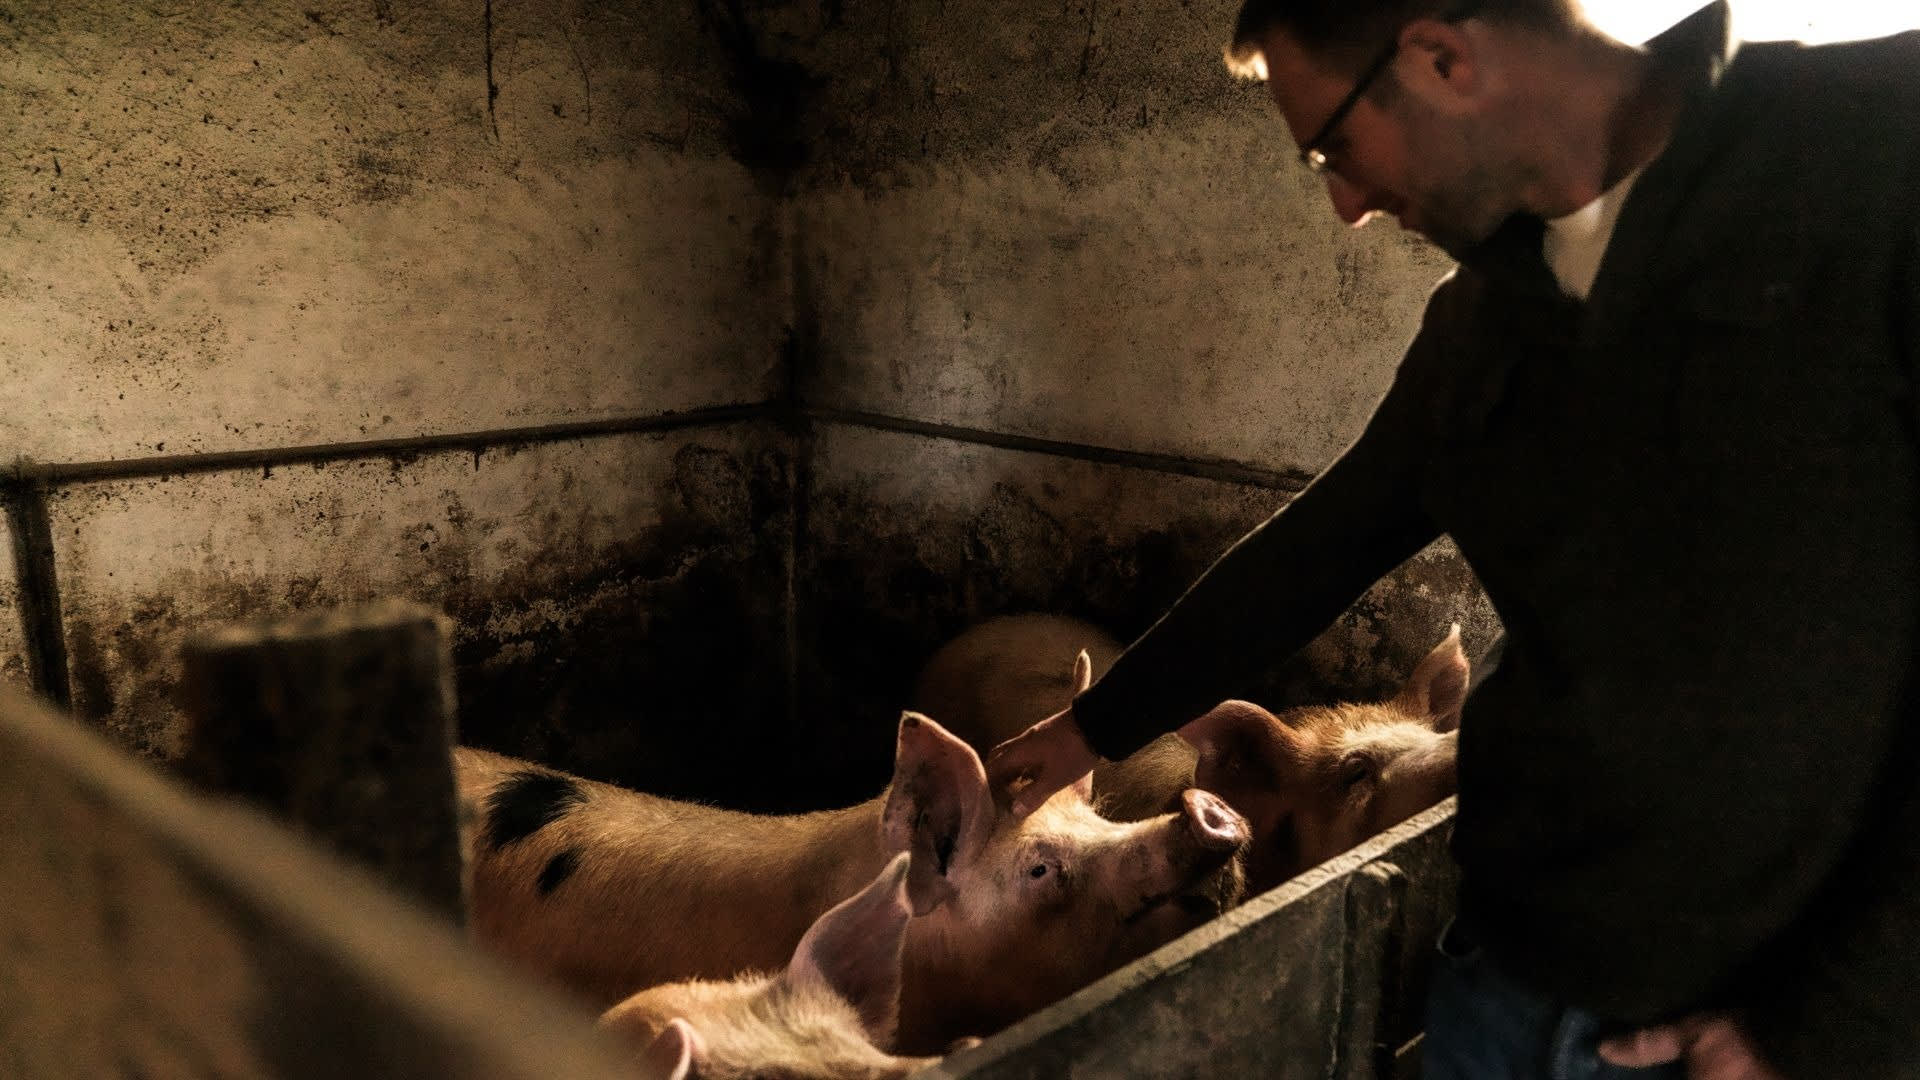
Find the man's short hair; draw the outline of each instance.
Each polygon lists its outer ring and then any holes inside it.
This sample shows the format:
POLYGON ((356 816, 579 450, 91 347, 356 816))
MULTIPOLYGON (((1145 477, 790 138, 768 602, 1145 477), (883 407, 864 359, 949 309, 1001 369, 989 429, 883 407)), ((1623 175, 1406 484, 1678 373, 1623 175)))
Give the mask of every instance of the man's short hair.
POLYGON ((1239 76, 1265 78, 1264 47, 1270 33, 1283 32, 1303 48, 1340 66, 1356 70, 1387 44, 1398 29, 1416 18, 1473 15, 1509 22, 1551 28, 1569 25, 1579 16, 1578 0, 1244 0, 1226 54, 1227 65, 1239 76))

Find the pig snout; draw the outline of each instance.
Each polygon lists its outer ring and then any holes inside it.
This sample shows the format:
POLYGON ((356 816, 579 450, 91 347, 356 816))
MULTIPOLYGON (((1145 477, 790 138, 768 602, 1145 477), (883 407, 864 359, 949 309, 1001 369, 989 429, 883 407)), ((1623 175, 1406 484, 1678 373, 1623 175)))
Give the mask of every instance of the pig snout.
POLYGON ((1201 851, 1211 853, 1232 853, 1247 843, 1250 835, 1246 821, 1222 800, 1211 793, 1197 789, 1187 789, 1182 796, 1184 820, 1190 838, 1201 851))
POLYGON ((1245 820, 1219 797, 1201 790, 1191 789, 1183 792, 1180 811, 1166 814, 1153 824, 1148 845, 1153 855, 1132 864, 1140 902, 1126 921, 1138 924, 1159 911, 1161 924, 1172 923, 1175 934, 1234 905, 1244 893, 1244 854, 1252 834, 1245 820))

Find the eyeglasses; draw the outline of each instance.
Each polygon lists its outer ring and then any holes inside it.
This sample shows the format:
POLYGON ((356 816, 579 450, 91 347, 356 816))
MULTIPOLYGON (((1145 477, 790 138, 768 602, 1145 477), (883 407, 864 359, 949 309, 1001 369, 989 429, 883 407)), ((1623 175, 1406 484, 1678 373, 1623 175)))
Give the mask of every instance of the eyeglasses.
POLYGON ((1397 31, 1389 43, 1369 64, 1358 78, 1353 87, 1337 105, 1327 119, 1311 138, 1302 144, 1298 155, 1300 162, 1318 176, 1332 170, 1332 161, 1322 146, 1398 52, 1399 36, 1397 31))
MULTIPOLYGON (((1365 67, 1352 88, 1336 106, 1321 127, 1301 145, 1298 156, 1300 162, 1317 176, 1333 170, 1331 158, 1324 150, 1325 143, 1367 90, 1397 55, 1400 33, 1396 30, 1386 47, 1365 67)), ((1477 1, 1456 6, 1440 16, 1441 21, 1454 22, 1470 17, 1478 6, 1477 1)))

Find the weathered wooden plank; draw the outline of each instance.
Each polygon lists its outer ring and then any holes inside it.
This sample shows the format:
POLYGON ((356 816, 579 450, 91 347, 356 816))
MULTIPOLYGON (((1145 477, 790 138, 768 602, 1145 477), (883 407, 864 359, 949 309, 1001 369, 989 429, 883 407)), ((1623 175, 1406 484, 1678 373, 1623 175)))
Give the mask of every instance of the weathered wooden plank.
POLYGON ((619 1057, 597 1041, 584 1014, 514 981, 468 946, 457 930, 384 890, 366 873, 323 854, 239 803, 210 803, 16 692, 0 689, 0 1029, 0 1075, 13 1080, 65 1080, 72 1077, 257 1078, 296 1080, 358 1076, 419 1080, 529 1080, 559 1076, 608 1080, 623 1074, 619 1057))

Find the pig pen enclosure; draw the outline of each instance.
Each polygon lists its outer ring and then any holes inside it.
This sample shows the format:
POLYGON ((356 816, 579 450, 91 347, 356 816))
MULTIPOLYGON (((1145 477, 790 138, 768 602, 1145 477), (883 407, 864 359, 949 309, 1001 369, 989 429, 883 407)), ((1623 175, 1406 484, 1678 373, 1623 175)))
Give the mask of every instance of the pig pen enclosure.
MULTIPOLYGON (((765 812, 849 805, 887 782, 896 719, 919 663, 964 626, 1006 611, 1070 612, 1125 639, 1145 628, 1230 541, 1284 503, 1360 429, 1445 262, 1390 230, 1348 235, 1303 173, 1258 86, 1233 83, 1218 62, 1233 2, 1058 5, 632 0, 141 7, 0 2, 0 103, 10 123, 0 184, 0 328, 10 408, 0 419, 10 566, 0 582, 0 671, 141 760, 140 767, 36 722, 9 729, 0 785, 44 793, 10 801, 9 827, 139 857, 200 887, 249 877, 233 846, 280 841, 229 835, 137 773, 176 770, 185 751, 180 646, 214 624, 400 596, 448 614, 459 740, 658 794, 765 812)), ((949 1076, 1390 1075, 1447 883, 1440 809, 1190 935, 940 1067, 949 1076)), ((1276 705, 1387 693, 1456 620, 1477 656, 1497 630, 1466 566, 1443 544, 1406 563, 1306 650, 1232 693, 1276 705)), ((427 1009, 411 973, 347 963, 415 928, 395 905, 289 911, 258 881, 220 893, 234 918, 204 931, 235 955, 274 950, 284 1000, 364 1019, 397 999, 481 1058, 477 1006, 427 1009), (295 926, 366 920, 308 950, 295 926), (301 989, 301 956, 329 974, 301 989)), ((122 893, 110 905, 139 910, 150 875, 63 872, 56 890, 19 849, 23 896, 122 893)), ((469 973, 454 935, 426 930, 427 967, 485 1000, 521 1001, 489 972, 469 973)), ((19 979, 3 992, 84 1042, 111 1011, 60 1010, 19 979)), ((164 936, 167 928, 85 916, 103 951, 164 936)), ((291 854, 273 882, 332 880, 291 854)), ((150 1045, 112 1067, 146 1076, 150 1045)), ((258 1074, 302 1075, 296 1053, 258 1074)), ((164 910, 209 910, 169 892, 164 910)), ((151 985, 126 1008, 160 1009, 151 985)))

